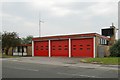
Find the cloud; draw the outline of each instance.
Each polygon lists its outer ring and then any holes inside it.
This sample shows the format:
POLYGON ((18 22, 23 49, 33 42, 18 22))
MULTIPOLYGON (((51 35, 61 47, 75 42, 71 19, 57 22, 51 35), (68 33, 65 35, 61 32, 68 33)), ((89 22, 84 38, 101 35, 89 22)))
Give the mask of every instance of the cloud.
POLYGON ((63 16, 66 16, 70 14, 71 12, 71 10, 63 8, 57 7, 53 7, 52 6, 51 11, 54 16, 59 16, 57 17, 61 16, 59 17, 63 16))
MULTIPOLYGON (((45 0, 38 0, 41 1, 40 9, 42 14, 41 18, 46 22, 42 24, 42 36, 50 35, 63 34, 80 33, 91 32, 95 32, 99 33, 101 28, 101 27, 108 26, 108 28, 112 21, 113 22, 117 25, 117 3, 109 2, 84 2, 69 0, 71 1, 66 0, 62 1, 56 0, 49 1, 45 0)), ((13 3, 9 3, 9 4, 3 6, 5 6, 3 10, 3 16, 4 30, 11 31, 16 31, 21 34, 19 35, 22 36, 32 35, 36 36, 39 34, 38 31, 38 18, 39 20, 38 13, 38 9, 34 7, 34 9, 32 8, 33 3, 19 3, 21 4, 16 3, 12 4, 13 3), (10 4, 12 5, 9 5, 10 4), (14 5, 15 4, 17 5, 14 5), (35 9, 37 10, 34 10, 35 9)))
MULTIPOLYGON (((45 1, 60 2, 65 2, 63 3, 68 2, 66 3, 71 2, 118 2, 120 0, 44 0, 45 1)), ((1 2, 34 2, 32 1, 37 2, 39 1, 38 0, 37 0, 1 0, 1 2)), ((43 0, 39 0, 40 1, 44 1, 43 0)))
POLYGON ((106 17, 104 16, 114 15, 112 14, 117 15, 116 12, 117 14, 117 4, 112 2, 85 2, 87 3, 83 2, 72 2, 74 3, 71 3, 67 4, 69 3, 65 4, 66 3, 62 4, 61 3, 59 4, 54 4, 53 6, 49 7, 49 11, 48 13, 52 15, 54 16, 52 17, 65 17, 73 15, 82 15, 84 16, 80 16, 84 19, 88 19, 91 18, 95 16, 102 16, 106 17))
POLYGON ((22 17, 8 14, 4 13, 2 13, 2 23, 3 31, 13 31, 17 32, 25 36, 26 35, 32 34, 31 30, 29 29, 33 29, 33 31, 35 27, 38 26, 36 23, 30 21, 26 21, 26 19, 22 17), (29 31, 28 32, 28 30, 29 30, 29 31), (30 32, 31 32, 31 33, 30 34, 30 32), (23 33, 24 33, 25 34, 23 34, 23 33))
POLYGON ((117 8, 116 7, 117 7, 117 4, 116 5, 114 3, 111 3, 111 2, 99 2, 99 3, 96 3, 88 8, 92 12, 93 15, 103 15, 105 16, 115 12, 114 11, 116 12, 117 11, 117 8), (113 10, 115 10, 113 11, 113 10))
POLYGON ((2 17, 3 21, 4 19, 8 21, 14 21, 12 22, 22 21, 24 19, 22 17, 14 15, 11 15, 6 13, 2 13, 2 17))

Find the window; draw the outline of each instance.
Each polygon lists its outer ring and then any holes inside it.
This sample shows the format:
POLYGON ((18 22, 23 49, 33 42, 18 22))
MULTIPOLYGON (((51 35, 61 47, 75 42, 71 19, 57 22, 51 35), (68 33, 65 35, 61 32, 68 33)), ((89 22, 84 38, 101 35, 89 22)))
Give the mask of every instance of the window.
POLYGON ((58 50, 62 50, 60 47, 58 50))
POLYGON ((61 47, 60 45, 59 47, 61 47))
POLYGON ((22 52, 22 47, 20 46, 18 46, 18 52, 22 52))
POLYGON ((38 50, 38 46, 36 46, 36 50, 38 50))
POLYGON ((100 42, 100 44, 103 44, 103 39, 101 37, 100 42))
POLYGON ((68 47, 66 44, 65 47, 68 47))
POLYGON ((103 38, 103 44, 105 44, 105 40, 103 38))
POLYGON ((76 50, 76 48, 73 48, 73 50, 76 50))
POLYGON ((80 46, 84 46, 82 45, 80 44, 80 46))
POLYGON ((64 50, 68 50, 66 47, 64 50))
POLYGON ((106 41, 105 39, 104 44, 107 44, 107 40, 106 41))
POLYGON ((86 46, 91 46, 89 44, 86 46))
POLYGON ((42 48, 41 50, 43 50, 42 48))
POLYGON ((105 39, 101 38, 100 40, 100 44, 103 45, 107 45, 108 43, 109 42, 105 39))
POLYGON ((73 47, 76 47, 76 45, 73 45, 73 47))
POLYGON ((80 48, 81 51, 83 48, 80 48))
POLYGON ((87 48, 87 50, 90 50, 90 48, 87 48))

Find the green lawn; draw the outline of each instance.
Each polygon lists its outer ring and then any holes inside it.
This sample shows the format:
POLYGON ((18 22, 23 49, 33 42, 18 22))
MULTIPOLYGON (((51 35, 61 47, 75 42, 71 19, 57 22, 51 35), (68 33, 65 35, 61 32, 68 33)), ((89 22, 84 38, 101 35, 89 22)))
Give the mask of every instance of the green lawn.
POLYGON ((120 57, 106 57, 104 58, 86 58, 81 60, 81 62, 88 63, 101 64, 114 65, 115 65, 119 64, 120 66, 120 61, 117 60, 120 60, 120 57))

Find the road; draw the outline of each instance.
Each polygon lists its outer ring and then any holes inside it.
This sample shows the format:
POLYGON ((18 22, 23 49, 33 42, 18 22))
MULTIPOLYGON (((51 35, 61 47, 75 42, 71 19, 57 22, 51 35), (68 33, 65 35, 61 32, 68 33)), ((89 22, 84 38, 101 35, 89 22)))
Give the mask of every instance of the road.
POLYGON ((73 66, 65 66, 53 65, 47 64, 33 63, 29 63, 21 62, 13 61, 3 60, 2 69, 2 77, 5 78, 118 78, 118 70, 103 69, 93 68, 75 67, 73 66))

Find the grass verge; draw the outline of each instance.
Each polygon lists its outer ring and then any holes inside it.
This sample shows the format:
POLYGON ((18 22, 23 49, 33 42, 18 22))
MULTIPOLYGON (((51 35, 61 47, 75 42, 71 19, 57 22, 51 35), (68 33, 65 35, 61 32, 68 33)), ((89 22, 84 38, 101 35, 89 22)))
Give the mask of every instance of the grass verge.
POLYGON ((88 63, 99 64, 112 65, 118 65, 119 64, 120 66, 120 60, 119 62, 120 58, 120 57, 107 57, 103 58, 86 58, 81 60, 81 62, 88 63))

